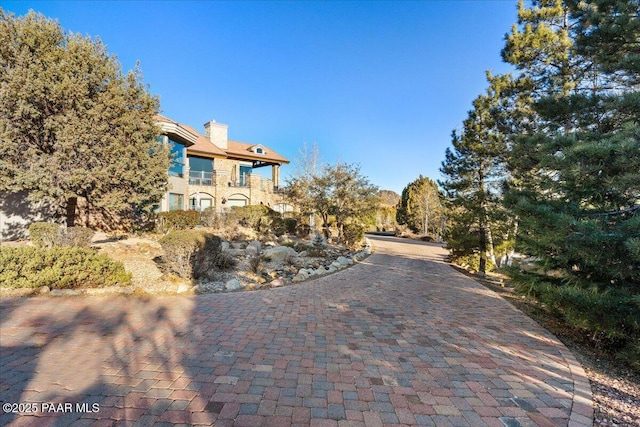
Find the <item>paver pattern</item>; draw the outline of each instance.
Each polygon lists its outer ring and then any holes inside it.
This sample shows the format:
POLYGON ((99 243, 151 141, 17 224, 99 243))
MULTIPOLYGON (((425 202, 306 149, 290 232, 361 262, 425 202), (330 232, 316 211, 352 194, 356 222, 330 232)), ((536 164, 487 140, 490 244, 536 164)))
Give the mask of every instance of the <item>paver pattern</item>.
POLYGON ((390 238, 374 237, 375 254, 350 269, 305 283, 264 291, 177 297, 135 298, 118 297, 6 299, 0 302, 0 400, 4 403, 33 402, 38 413, 0 413, 0 425, 89 426, 131 425, 300 426, 378 426, 411 425, 461 426, 575 426, 592 424, 591 390, 583 370, 566 348, 543 328, 490 291, 444 264, 445 250, 437 245, 390 238))

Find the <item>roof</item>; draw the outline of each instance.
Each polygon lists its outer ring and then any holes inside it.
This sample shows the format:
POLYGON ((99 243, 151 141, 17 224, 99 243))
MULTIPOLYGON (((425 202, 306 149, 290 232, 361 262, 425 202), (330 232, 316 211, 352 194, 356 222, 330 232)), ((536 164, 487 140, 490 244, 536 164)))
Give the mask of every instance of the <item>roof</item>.
POLYGON ((163 133, 172 135, 176 137, 187 146, 190 146, 196 143, 199 134, 194 130, 178 123, 164 116, 157 114, 156 117, 159 123, 163 133))
POLYGON ((190 154, 201 155, 207 157, 221 157, 226 158, 227 154, 225 151, 214 144, 205 136, 200 134, 188 125, 181 125, 195 133, 198 137, 195 143, 191 146, 187 146, 187 153, 190 154))
POLYGON ((255 161, 263 163, 269 163, 288 164, 289 160, 268 147, 261 144, 251 144, 229 140, 228 143, 227 155, 231 158, 238 159, 243 159, 255 161), (253 151, 254 147, 264 148, 265 154, 259 154, 253 151))
POLYGON ((289 164, 289 160, 279 154, 270 148, 261 144, 253 144, 227 140, 228 148, 226 149, 219 147, 213 143, 205 136, 201 134, 188 125, 178 123, 164 116, 158 114, 156 117, 160 123, 163 131, 164 132, 179 136, 183 141, 187 142, 187 154, 206 157, 229 158, 229 159, 251 161, 255 167, 264 166, 274 164, 289 164), (264 153, 262 154, 256 152, 256 148, 262 148, 264 153))

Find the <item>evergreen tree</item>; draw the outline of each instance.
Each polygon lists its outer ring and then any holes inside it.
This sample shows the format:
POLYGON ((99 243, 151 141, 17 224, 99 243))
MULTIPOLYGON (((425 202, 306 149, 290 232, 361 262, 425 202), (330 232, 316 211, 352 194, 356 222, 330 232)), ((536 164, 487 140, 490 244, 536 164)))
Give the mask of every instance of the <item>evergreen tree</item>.
MULTIPOLYGON (((562 7, 564 19, 563 40, 568 36, 572 44, 562 43, 568 53, 558 55, 562 58, 580 58, 583 66, 560 74, 556 66, 535 67, 515 53, 509 57, 525 76, 533 76, 548 85, 533 98, 538 123, 535 133, 514 138, 509 164, 513 180, 509 187, 507 201, 521 220, 519 239, 523 251, 540 257, 545 268, 562 270, 570 276, 608 287, 627 286, 640 280, 639 266, 636 250, 640 235, 640 215, 636 215, 640 201, 640 142, 639 137, 640 101, 637 83, 638 69, 629 58, 618 53, 637 49, 639 37, 637 2, 621 0, 617 1, 571 3, 562 7), (635 2, 635 15, 631 12, 621 17, 618 11, 631 11, 635 2), (611 24, 612 20, 625 23, 625 28, 611 24), (573 76, 554 80, 551 76, 573 76), (621 30, 627 37, 618 37, 621 30)), ((540 40, 530 39, 528 47, 518 46, 521 50, 542 51, 540 40)))
POLYGON ((159 100, 148 93, 142 83, 139 69, 123 75, 115 58, 109 55, 100 41, 64 32, 58 23, 32 12, 20 19, 0 10, 0 191, 9 193, 25 191, 33 201, 47 201, 56 210, 55 214, 63 216, 76 199, 84 208, 85 221, 106 228, 128 227, 137 214, 147 211, 160 200, 166 189, 169 160, 168 151, 154 140, 159 133, 155 123, 159 100))
POLYGON ((500 95, 492 85, 485 95, 479 96, 473 103, 474 109, 470 111, 464 123, 462 132, 453 131, 452 138, 453 151, 448 147, 440 170, 446 178, 439 183, 445 192, 448 226, 446 238, 453 259, 477 258, 479 274, 485 274, 487 267, 487 255, 495 263, 494 237, 493 228, 500 209, 499 204, 499 182, 504 173, 503 164, 503 157, 505 150, 505 140, 499 131, 492 110, 498 106, 500 95))
POLYGON ((430 233, 437 238, 441 237, 444 218, 444 208, 441 199, 442 197, 436 183, 430 179, 420 175, 419 178, 408 184, 403 190, 396 215, 396 219, 399 224, 407 224, 414 232, 426 235, 430 233))

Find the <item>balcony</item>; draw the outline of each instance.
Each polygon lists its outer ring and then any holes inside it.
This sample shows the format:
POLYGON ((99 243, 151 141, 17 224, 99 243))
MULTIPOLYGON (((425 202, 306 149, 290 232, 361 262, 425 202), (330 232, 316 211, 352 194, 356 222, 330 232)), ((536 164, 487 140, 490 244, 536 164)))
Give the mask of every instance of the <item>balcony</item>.
POLYGON ((191 170, 189 172, 189 185, 209 186, 213 186, 213 176, 214 172, 197 171, 191 170))
POLYGON ((249 180, 245 179, 241 179, 238 181, 229 181, 228 183, 229 187, 242 187, 246 188, 250 187, 250 183, 249 180))

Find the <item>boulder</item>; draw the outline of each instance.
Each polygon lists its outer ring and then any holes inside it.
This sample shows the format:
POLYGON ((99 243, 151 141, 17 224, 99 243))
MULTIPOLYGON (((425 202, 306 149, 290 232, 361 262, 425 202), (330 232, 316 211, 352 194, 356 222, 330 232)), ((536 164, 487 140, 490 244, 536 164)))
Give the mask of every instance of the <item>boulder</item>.
POLYGON ((344 267, 348 266, 353 264, 353 260, 351 258, 347 258, 343 256, 341 256, 337 258, 336 262, 337 262, 344 267))
POLYGON ((271 287, 281 287, 285 285, 285 279, 281 278, 279 278, 270 282, 269 285, 271 287))
POLYGON ((258 241, 253 241, 249 243, 245 249, 245 251, 246 255, 251 256, 255 256, 259 254, 261 247, 261 243, 258 241))
POLYGON ((192 290, 192 286, 190 284, 186 283, 180 283, 177 288, 176 293, 179 294, 186 293, 192 290))
POLYGON ((284 261, 288 256, 297 257, 297 252, 292 248, 285 246, 274 246, 276 247, 269 248, 264 251, 264 256, 272 261, 276 261, 280 262, 284 261))
POLYGON ((297 274, 292 280, 294 282, 300 282, 306 280, 310 277, 310 273, 309 270, 305 269, 301 269, 297 274))
POLYGON ((225 287, 227 291, 234 291, 238 290, 242 288, 242 284, 241 283, 238 279, 235 278, 230 280, 225 283, 225 287))

